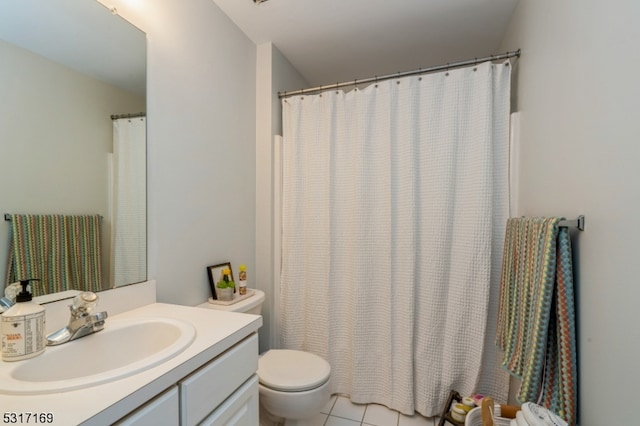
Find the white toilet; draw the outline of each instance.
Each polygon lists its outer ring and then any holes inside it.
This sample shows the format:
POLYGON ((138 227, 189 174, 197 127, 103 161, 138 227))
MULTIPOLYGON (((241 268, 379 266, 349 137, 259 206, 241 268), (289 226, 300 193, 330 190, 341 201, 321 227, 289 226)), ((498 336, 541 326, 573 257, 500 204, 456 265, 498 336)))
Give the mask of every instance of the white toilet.
MULTIPOLYGON (((268 414, 272 422, 283 422, 287 426, 296 426, 311 425, 313 419, 328 402, 330 398, 329 384, 331 369, 329 363, 319 356, 307 352, 284 349, 274 349, 263 353, 259 359, 258 375, 259 379, 259 400, 262 407, 268 414)), ((235 303, 226 305, 207 302, 198 306, 205 308, 247 313, 254 314, 260 314, 262 304, 265 298, 264 292, 252 288, 253 295, 235 303)))

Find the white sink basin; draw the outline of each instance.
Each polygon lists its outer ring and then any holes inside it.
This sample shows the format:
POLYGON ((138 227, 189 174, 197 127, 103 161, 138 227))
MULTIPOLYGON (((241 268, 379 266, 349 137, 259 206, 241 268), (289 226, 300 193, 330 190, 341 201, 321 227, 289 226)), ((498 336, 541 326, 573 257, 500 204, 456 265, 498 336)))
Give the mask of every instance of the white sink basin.
POLYGON ((193 341, 196 335, 196 330, 191 324, 168 318, 155 317, 151 318, 119 319, 107 319, 104 330, 59 346, 48 347, 43 354, 29 360, 7 363, 12 364, 8 372, 0 377, 0 393, 13 394, 40 394, 65 391, 92 386, 126 377, 151 368, 174 357, 188 347, 193 341))

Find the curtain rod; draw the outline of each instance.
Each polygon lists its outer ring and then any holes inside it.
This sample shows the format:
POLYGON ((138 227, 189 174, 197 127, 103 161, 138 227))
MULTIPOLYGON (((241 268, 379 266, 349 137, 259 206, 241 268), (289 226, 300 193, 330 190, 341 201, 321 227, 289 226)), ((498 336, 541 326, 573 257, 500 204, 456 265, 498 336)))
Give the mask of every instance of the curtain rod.
POLYGON ((492 55, 487 57, 451 63, 432 67, 386 75, 385 76, 369 78, 360 80, 356 80, 311 88, 291 91, 278 92, 278 96, 280 99, 296 95, 320 92, 325 90, 334 89, 347 86, 352 86, 380 81, 407 76, 434 72, 471 65, 478 64, 483 62, 501 60, 516 57, 520 57, 521 53, 521 49, 497 55, 492 55))
POLYGON ((141 113, 133 113, 117 115, 112 115, 110 116, 112 120, 114 120, 122 118, 130 118, 145 117, 147 113, 143 112, 139 112, 141 113))

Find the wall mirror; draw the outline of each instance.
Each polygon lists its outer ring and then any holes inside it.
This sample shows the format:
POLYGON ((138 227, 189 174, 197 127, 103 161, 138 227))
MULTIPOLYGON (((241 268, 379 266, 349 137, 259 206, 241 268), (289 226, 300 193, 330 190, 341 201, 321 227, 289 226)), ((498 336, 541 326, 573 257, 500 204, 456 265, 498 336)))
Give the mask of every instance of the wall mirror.
MULTIPOLYGON (((138 210, 130 213, 138 216, 139 238, 136 264, 126 266, 139 272, 118 281, 119 268, 113 259, 123 254, 112 237, 118 230, 115 198, 125 184, 118 188, 114 155, 114 122, 111 116, 144 113, 146 109, 146 34, 95 0, 1 0, 0 5, 0 198, 1 214, 97 214, 101 216, 101 236, 102 290, 146 280, 146 125, 141 132, 142 163, 132 167, 142 179, 138 210)), ((0 215, 0 291, 4 290, 10 223, 0 215)))

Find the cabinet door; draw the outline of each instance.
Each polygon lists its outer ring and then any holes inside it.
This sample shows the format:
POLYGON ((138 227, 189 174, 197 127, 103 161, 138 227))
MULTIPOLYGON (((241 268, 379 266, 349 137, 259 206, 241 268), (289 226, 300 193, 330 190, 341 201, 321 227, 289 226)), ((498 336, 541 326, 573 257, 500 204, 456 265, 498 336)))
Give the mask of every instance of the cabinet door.
POLYGON ((220 405, 256 372, 258 367, 258 335, 254 333, 228 350, 218 357, 180 382, 180 404, 181 426, 193 426, 197 425, 220 405))
POLYGON ((258 378, 256 374, 246 382, 209 416, 199 425, 214 426, 258 426, 259 413, 258 396, 258 378))
POLYGON ((179 395, 177 385, 173 387, 153 399, 114 424, 118 426, 174 426, 179 424, 179 395))

